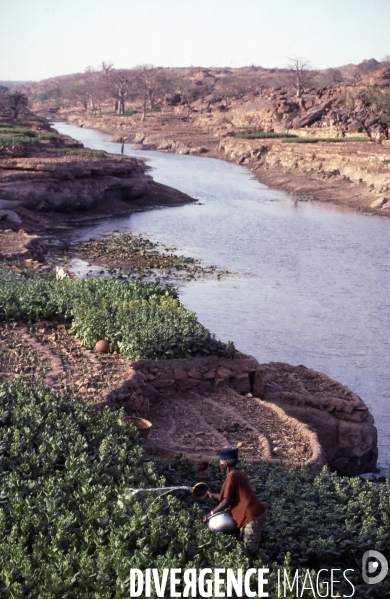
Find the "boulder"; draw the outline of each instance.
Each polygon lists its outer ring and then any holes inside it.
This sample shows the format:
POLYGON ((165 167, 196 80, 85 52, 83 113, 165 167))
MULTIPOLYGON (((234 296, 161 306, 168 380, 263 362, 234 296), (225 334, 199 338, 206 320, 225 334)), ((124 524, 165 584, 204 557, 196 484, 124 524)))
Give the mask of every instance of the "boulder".
POLYGON ((145 139, 145 134, 142 132, 137 132, 134 137, 134 143, 138 144, 142 144, 145 139))
POLYGON ((22 224, 22 220, 19 216, 18 214, 11 210, 0 210, 0 221, 5 220, 11 223, 16 224, 22 224))
POLYGON ((317 106, 307 111, 303 116, 297 117, 292 121, 293 128, 296 129, 308 126, 321 119, 325 111, 331 107, 331 100, 325 103, 317 107, 317 106))

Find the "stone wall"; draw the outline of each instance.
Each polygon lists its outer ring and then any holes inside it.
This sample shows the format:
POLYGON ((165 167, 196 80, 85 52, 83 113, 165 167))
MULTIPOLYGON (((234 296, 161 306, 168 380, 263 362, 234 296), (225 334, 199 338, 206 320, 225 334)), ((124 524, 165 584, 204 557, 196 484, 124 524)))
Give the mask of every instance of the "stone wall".
POLYGON ((204 392, 210 389, 225 386, 230 386, 240 393, 250 392, 257 397, 262 397, 264 389, 265 369, 252 357, 239 354, 239 358, 235 361, 216 357, 187 359, 159 360, 141 360, 131 363, 127 379, 117 388, 108 392, 105 398, 104 403, 115 409, 124 407, 128 415, 147 417, 149 410, 149 402, 154 399, 161 393, 169 393, 175 390, 196 390, 200 392, 204 392))
POLYGON ((346 387, 323 374, 302 366, 293 366, 282 363, 259 364, 255 358, 240 353, 237 360, 229 360, 216 357, 189 359, 161 360, 142 360, 131 363, 127 377, 116 389, 110 390, 97 408, 102 408, 107 404, 112 410, 124 408, 128 415, 148 417, 150 402, 164 394, 169 394, 176 390, 194 390, 201 393, 216 388, 227 386, 242 394, 250 392, 253 396, 276 406, 288 417, 292 418, 313 433, 320 444, 325 462, 333 469, 345 474, 353 475, 375 469, 377 457, 377 433, 372 416, 361 398, 346 387))
POLYGON ((378 456, 377 443, 377 433, 372 415, 360 397, 345 386, 324 374, 302 366, 293 366, 283 363, 268 363, 266 367, 266 376, 263 397, 265 401, 273 403, 283 409, 285 413, 307 425, 316 432, 328 464, 333 469, 341 473, 351 475, 374 470, 378 456))

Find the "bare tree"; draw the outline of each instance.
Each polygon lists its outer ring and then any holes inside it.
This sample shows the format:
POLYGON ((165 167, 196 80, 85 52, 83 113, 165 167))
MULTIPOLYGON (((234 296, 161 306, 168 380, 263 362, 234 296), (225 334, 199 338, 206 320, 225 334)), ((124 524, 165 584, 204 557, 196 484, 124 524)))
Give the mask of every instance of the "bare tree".
POLYGON ((380 88, 367 85, 364 90, 362 90, 358 96, 358 98, 362 103, 362 107, 360 110, 360 120, 364 129, 370 138, 372 137, 373 130, 382 133, 387 139, 389 138, 390 124, 390 91, 387 89, 380 89, 380 88))
POLYGON ((83 85, 84 93, 88 96, 89 104, 90 109, 95 113, 98 107, 99 101, 101 97, 100 73, 92 67, 86 67, 85 72, 83 85))
POLYGON ((386 54, 381 60, 381 66, 386 67, 390 66, 390 54, 386 54))
POLYGON ((114 69, 114 66, 112 62, 108 62, 102 61, 101 64, 101 68, 104 73, 105 77, 106 76, 114 69))
POLYGON ((68 89, 67 94, 68 98, 76 103, 80 103, 85 110, 89 109, 88 108, 89 98, 89 94, 84 84, 79 84, 81 83, 76 82, 68 89))
POLYGON ((141 65, 135 68, 138 89, 143 91, 143 95, 147 95, 149 107, 152 111, 155 107, 156 101, 161 98, 162 95, 168 93, 169 84, 169 80, 161 68, 150 65, 141 65))
POLYGON ((304 88, 307 84, 311 77, 310 68, 310 62, 305 58, 301 58, 293 57, 289 58, 289 62, 287 66, 290 72, 286 75, 289 82, 294 88, 296 93, 296 97, 300 98, 302 94, 304 88))
POLYGON ((188 121, 195 110, 194 103, 199 99, 204 96, 204 90, 199 86, 195 85, 192 81, 188 79, 184 79, 180 88, 181 99, 181 103, 187 107, 188 111, 187 115, 184 118, 184 120, 188 121))
POLYGON ((170 78, 164 73, 163 69, 152 65, 142 65, 137 67, 133 70, 134 74, 134 84, 137 98, 141 105, 142 109, 142 114, 141 121, 145 121, 147 109, 153 110, 159 102, 161 102, 164 97, 173 90, 173 84, 170 78))
POLYGON ((104 89, 107 95, 113 99, 114 99, 116 109, 118 114, 125 114, 125 102, 131 98, 133 94, 132 86, 134 79, 128 70, 112 70, 105 78, 104 85, 104 89))

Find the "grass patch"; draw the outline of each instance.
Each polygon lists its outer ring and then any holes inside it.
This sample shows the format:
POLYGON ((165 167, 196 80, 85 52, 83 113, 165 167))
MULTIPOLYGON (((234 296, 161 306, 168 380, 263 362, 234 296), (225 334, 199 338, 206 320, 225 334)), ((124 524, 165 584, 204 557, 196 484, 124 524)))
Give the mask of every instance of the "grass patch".
POLYGON ((88 156, 91 157, 100 157, 100 158, 105 156, 105 151, 90 150, 84 149, 62 148, 50 148, 46 151, 62 155, 88 156))
POLYGON ((256 139, 277 138, 295 138, 298 136, 294 134, 283 133, 269 132, 263 132, 259 132, 247 133, 239 133, 233 136, 234 138, 241 139, 256 139))
POLYGON ((38 131, 28 128, 14 125, 7 123, 0 123, 0 147, 14 147, 22 144, 37 143, 44 140, 58 140, 59 134, 45 131, 38 131))
POLYGON ((323 143, 321 142, 330 143, 335 143, 358 142, 365 142, 370 140, 366 137, 364 138, 355 136, 357 137, 350 136, 352 137, 338 138, 301 138, 299 137, 295 139, 288 139, 282 140, 282 143, 323 143))
POLYGON ((115 111, 104 111, 100 114, 110 116, 124 117, 131 116, 137 113, 139 111, 135 110, 127 110, 129 111, 125 111, 123 114, 119 114, 115 111))
POLYGON ((0 135, 18 135, 20 134, 28 137, 41 139, 44 140, 51 140, 58 139, 59 135, 53 132, 32 130, 28 128, 15 126, 7 124, 0 124, 0 135))

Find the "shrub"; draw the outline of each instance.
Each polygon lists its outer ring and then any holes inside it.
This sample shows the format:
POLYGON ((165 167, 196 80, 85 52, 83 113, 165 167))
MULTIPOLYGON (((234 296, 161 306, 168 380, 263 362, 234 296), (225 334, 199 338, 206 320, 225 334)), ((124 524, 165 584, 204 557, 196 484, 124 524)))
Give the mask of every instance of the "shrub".
POLYGON ((0 134, 0 147, 13 147, 23 144, 21 145, 32 143, 37 143, 39 139, 34 139, 33 137, 24 135, 4 135, 0 134))
MULTIPOLYGON (((38 599, 42 597, 59 598, 121 599, 129 596, 129 568, 207 568, 249 568, 246 548, 232 537, 210 534, 201 522, 202 512, 192 495, 183 491, 151 503, 155 496, 140 494, 126 502, 124 493, 126 488, 192 486, 195 481, 194 467, 190 461, 179 456, 170 464, 144 462, 140 438, 132 426, 124 426, 121 412, 99 412, 75 399, 71 401, 48 391, 37 392, 20 382, 0 385, 0 596, 5 599, 38 599)), ((250 466, 244 462, 242 466, 260 497, 268 503, 269 511, 259 558, 253 564, 253 568, 270 567, 270 598, 276 598, 275 584, 277 567, 301 568, 301 583, 306 568, 314 574, 320 568, 353 568, 356 574, 348 576, 356 587, 356 597, 371 599, 390 596, 390 579, 371 587, 362 583, 359 573, 363 551, 374 548, 388 555, 388 541, 390 530, 390 490, 387 483, 378 488, 355 478, 341 478, 324 470, 318 477, 294 469, 284 470, 262 463, 250 466)), ((216 461, 211 468, 209 486, 215 491, 221 486, 223 477, 216 461)), ((352 588, 346 583, 336 587, 350 597, 352 588)), ((313 597, 310 590, 298 595, 306 599, 313 597)), ((203 504, 209 510, 213 502, 206 499, 203 504)))
POLYGON ((111 351, 119 351, 129 359, 151 358, 156 359, 217 355, 229 357, 234 357, 235 350, 232 343, 225 345, 197 322, 196 315, 183 307, 177 299, 177 291, 172 287, 163 287, 156 284, 138 281, 122 282, 110 280, 95 279, 81 282, 72 280, 54 281, 43 280, 36 277, 27 280, 4 269, 0 269, 0 321, 20 320, 31 323, 43 320, 57 320, 63 322, 72 322, 72 331, 87 347, 93 347, 99 339, 109 339, 111 351))
MULTIPOLYGON (((83 596, 97 599, 126 598, 129 593, 129 567, 184 567, 191 564, 203 568, 220 555, 226 555, 226 563, 245 562, 245 551, 230 538, 212 537, 201 523, 201 511, 192 497, 170 497, 156 503, 145 517, 150 495, 131 503, 131 510, 127 514, 120 499, 127 487, 148 487, 165 486, 165 480, 154 466, 143 461, 143 451, 135 428, 122 425, 122 414, 105 411, 100 413, 76 400, 71 402, 58 395, 35 392, 20 383, 0 386, 0 594, 3 599, 35 598, 44 597, 78 599, 83 596)), ((182 484, 192 484, 184 469, 179 477, 182 484)))

